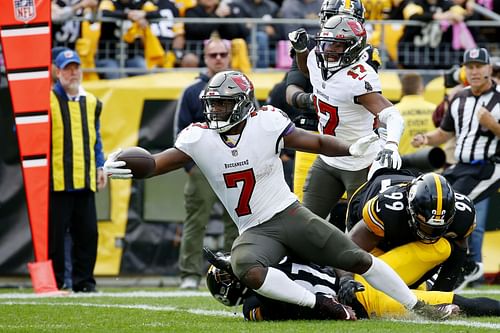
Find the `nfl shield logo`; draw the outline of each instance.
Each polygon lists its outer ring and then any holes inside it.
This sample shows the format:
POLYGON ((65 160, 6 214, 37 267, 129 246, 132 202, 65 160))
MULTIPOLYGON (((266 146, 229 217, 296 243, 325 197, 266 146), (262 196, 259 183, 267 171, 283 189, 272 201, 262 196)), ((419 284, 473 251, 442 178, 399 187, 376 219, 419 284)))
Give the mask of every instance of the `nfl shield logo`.
POLYGON ((238 150, 235 149, 231 151, 233 157, 237 157, 238 155, 238 150))
POLYGON ((14 9, 15 19, 17 20, 25 23, 33 19, 36 15, 36 8, 34 0, 13 0, 14 2, 14 9))

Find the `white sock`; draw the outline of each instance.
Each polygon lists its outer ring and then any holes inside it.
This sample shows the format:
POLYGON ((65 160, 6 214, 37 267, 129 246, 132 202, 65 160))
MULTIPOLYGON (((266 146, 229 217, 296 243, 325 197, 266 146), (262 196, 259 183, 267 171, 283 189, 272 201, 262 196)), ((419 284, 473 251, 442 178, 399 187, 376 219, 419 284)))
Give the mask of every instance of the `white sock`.
POLYGON ((316 301, 316 296, 311 292, 299 284, 290 279, 285 273, 275 268, 269 267, 264 282, 260 288, 254 291, 264 296, 272 299, 307 307, 313 308, 316 301))
POLYGON ((370 285, 396 300, 402 304, 408 309, 412 309, 417 302, 417 298, 403 281, 392 268, 383 261, 377 258, 372 256, 373 261, 371 267, 362 275, 370 285))

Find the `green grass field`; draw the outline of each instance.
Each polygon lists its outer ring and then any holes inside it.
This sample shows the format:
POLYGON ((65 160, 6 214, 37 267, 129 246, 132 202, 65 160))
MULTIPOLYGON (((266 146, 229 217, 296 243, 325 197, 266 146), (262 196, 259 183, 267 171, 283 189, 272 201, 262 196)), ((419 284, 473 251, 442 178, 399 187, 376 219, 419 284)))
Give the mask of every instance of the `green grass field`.
MULTIPOLYGON (((31 290, 7 289, 0 289, 0 332, 157 332, 308 332, 413 332, 500 332, 500 317, 461 317, 440 323, 414 320, 361 320, 354 322, 320 321, 272 322, 246 322, 242 319, 240 307, 234 308, 225 307, 213 299, 205 289, 195 292, 185 292, 172 288, 101 288, 97 294, 70 294, 66 296, 50 297, 43 297, 34 294, 31 290)), ((485 296, 500 300, 500 286, 488 287, 477 289, 466 289, 463 296, 485 296)))

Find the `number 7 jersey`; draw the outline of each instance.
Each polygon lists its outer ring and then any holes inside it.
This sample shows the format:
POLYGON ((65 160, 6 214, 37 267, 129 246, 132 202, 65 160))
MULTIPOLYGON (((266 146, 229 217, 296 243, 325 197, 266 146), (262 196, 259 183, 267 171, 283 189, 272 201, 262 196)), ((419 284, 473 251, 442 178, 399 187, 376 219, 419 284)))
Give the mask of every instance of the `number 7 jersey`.
POLYGON ((294 126, 290 119, 278 109, 266 105, 258 111, 251 112, 244 128, 235 146, 228 145, 223 136, 216 131, 207 128, 206 124, 199 123, 190 125, 181 132, 176 142, 175 147, 190 156, 203 173, 237 226, 240 234, 249 228, 267 221, 277 213, 282 211, 299 199, 290 190, 284 178, 282 163, 279 157, 280 151, 283 147, 283 136, 294 130, 294 126))
MULTIPOLYGON (((369 56, 367 52, 363 52, 361 59, 353 64, 339 70, 326 81, 322 79, 321 69, 317 66, 315 53, 313 49, 308 55, 307 64, 314 95, 314 102, 319 122, 318 129, 321 134, 336 136, 352 144, 361 137, 369 135, 374 129, 375 116, 363 106, 357 102, 357 97, 370 93, 377 93, 381 91, 380 80, 375 70, 365 61, 369 56)), ((372 148, 362 157, 345 156, 341 157, 335 157, 319 156, 329 165, 344 170, 350 170, 354 171, 364 169, 371 164, 381 146, 378 142, 374 142, 372 148)))

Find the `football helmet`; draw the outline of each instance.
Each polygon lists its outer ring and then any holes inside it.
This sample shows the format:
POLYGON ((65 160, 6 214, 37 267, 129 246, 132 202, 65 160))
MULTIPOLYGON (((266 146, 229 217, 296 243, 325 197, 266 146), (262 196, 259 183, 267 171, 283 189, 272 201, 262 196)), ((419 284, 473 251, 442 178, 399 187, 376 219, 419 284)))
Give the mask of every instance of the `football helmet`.
POLYGON ((227 306, 237 306, 242 303, 249 289, 239 280, 233 275, 221 269, 211 265, 207 273, 206 280, 207 287, 214 298, 221 303, 227 306))
POLYGON ((316 42, 317 44, 315 49, 317 64, 322 71, 322 75, 324 80, 328 79, 337 71, 352 64, 359 59, 366 46, 367 36, 366 31, 362 24, 351 16, 345 15, 336 15, 328 19, 321 30, 316 36, 316 42))
POLYGON ((454 191, 451 186, 444 177, 435 173, 426 173, 416 178, 409 184, 408 199, 408 209, 411 216, 409 223, 412 230, 419 240, 425 243, 433 243, 443 236, 452 222, 455 212, 455 196, 454 191))
POLYGON ((324 0, 321 6, 319 15, 320 19, 320 26, 323 27, 327 20, 332 16, 342 14, 349 15, 353 17, 363 24, 365 20, 364 18, 365 14, 365 9, 361 0, 324 0))
POLYGON ((254 97, 254 88, 252 83, 247 76, 240 72, 234 71, 226 71, 215 74, 209 82, 201 98, 204 106, 204 112, 209 128, 217 130, 220 133, 224 133, 247 118, 250 112, 255 110, 254 97))

